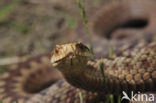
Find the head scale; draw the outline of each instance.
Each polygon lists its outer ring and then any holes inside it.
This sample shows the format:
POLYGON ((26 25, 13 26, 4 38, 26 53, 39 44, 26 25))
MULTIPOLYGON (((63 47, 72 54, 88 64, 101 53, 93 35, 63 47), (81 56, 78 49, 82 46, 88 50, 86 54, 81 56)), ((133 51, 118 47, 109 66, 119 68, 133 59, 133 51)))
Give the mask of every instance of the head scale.
POLYGON ((89 57, 90 59, 91 55, 90 50, 87 48, 89 47, 87 47, 80 42, 74 42, 76 43, 72 43, 60 45, 56 45, 56 48, 52 51, 51 62, 53 65, 54 66, 56 66, 61 63, 66 61, 70 61, 70 59, 76 59, 82 57, 88 58, 89 57))

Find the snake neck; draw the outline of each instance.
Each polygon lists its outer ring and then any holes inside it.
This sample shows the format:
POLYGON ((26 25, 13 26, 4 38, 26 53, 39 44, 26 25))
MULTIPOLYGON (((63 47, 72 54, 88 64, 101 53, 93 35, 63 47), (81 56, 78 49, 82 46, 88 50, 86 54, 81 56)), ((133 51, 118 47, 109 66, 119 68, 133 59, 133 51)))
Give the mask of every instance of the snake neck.
MULTIPOLYGON (((94 69, 92 66, 87 65, 83 66, 78 66, 73 68, 81 68, 81 71, 83 68, 83 71, 79 72, 75 71, 77 72, 72 72, 70 75, 68 71, 68 73, 63 73, 64 76, 67 81, 68 82, 72 85, 78 88, 84 89, 90 91, 94 92, 97 91, 95 92, 99 91, 100 93, 101 89, 99 88, 103 87, 101 88, 106 88, 106 85, 102 85, 104 84, 103 79, 101 72, 98 72, 100 71, 94 69)), ((81 65, 83 64, 78 64, 81 65)), ((106 91, 105 92, 106 94, 106 91)))
POLYGON ((103 88, 102 92, 107 93, 109 92, 107 88, 108 86, 103 79, 103 76, 100 70, 93 66, 91 66, 97 63, 97 61, 96 60, 92 60, 92 59, 88 57, 78 55, 80 56, 76 57, 78 56, 73 56, 70 58, 66 58, 66 60, 61 61, 57 66, 58 69, 60 70, 67 82, 74 86, 78 88, 84 89, 88 91, 95 92, 101 92, 101 88, 103 88))

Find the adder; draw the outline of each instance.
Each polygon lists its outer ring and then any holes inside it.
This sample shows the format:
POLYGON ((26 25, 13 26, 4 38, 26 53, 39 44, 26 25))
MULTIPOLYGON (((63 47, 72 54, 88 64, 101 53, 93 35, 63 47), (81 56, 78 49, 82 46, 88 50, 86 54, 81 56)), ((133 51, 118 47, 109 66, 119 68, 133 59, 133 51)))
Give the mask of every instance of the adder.
POLYGON ((61 45, 57 45, 55 49, 52 52, 52 54, 49 53, 28 59, 27 61, 16 64, 11 65, 6 73, 3 74, 0 78, 0 99, 5 103, 74 103, 78 103, 82 102, 79 97, 79 93, 82 93, 83 99, 83 103, 98 103, 101 101, 105 101, 104 95, 111 93, 115 95, 119 95, 124 91, 128 93, 128 94, 132 91, 136 92, 140 91, 142 93, 147 92, 154 93, 156 90, 156 34, 155 24, 156 26, 156 12, 155 14, 156 6, 155 8, 156 1, 152 0, 121 0, 112 2, 106 6, 101 8, 94 14, 96 14, 93 18, 89 20, 89 25, 91 33, 93 40, 92 42, 96 59, 92 58, 92 54, 88 48, 84 44, 88 45, 89 43, 84 30, 80 25, 75 31, 75 41, 82 41, 80 42, 70 43, 61 45), (109 51, 110 45, 113 46, 113 53, 111 59, 109 56, 109 51), (51 59, 49 58, 51 54, 51 59), (59 70, 60 72, 56 71, 59 70))

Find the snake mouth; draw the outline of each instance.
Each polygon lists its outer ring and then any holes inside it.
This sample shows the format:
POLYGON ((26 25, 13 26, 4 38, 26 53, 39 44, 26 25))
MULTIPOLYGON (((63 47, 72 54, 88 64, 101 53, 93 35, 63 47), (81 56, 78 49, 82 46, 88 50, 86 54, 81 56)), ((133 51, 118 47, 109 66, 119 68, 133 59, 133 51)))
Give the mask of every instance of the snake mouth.
POLYGON ((53 57, 51 58, 51 62, 54 67, 58 65, 61 61, 67 58, 67 56, 58 58, 53 57))

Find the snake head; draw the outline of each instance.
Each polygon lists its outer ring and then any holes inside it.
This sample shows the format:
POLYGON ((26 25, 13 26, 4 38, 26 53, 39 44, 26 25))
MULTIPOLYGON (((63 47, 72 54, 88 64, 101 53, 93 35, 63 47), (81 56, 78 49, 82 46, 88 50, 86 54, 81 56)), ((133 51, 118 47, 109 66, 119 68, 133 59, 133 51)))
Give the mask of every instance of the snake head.
POLYGON ((89 48, 80 42, 74 42, 76 43, 72 43, 60 45, 56 45, 56 48, 52 51, 51 62, 53 66, 58 66, 60 64, 64 65, 62 66, 72 65, 77 62, 82 61, 83 61, 82 59, 83 57, 85 61, 85 58, 90 58, 91 56, 91 54, 89 48))

